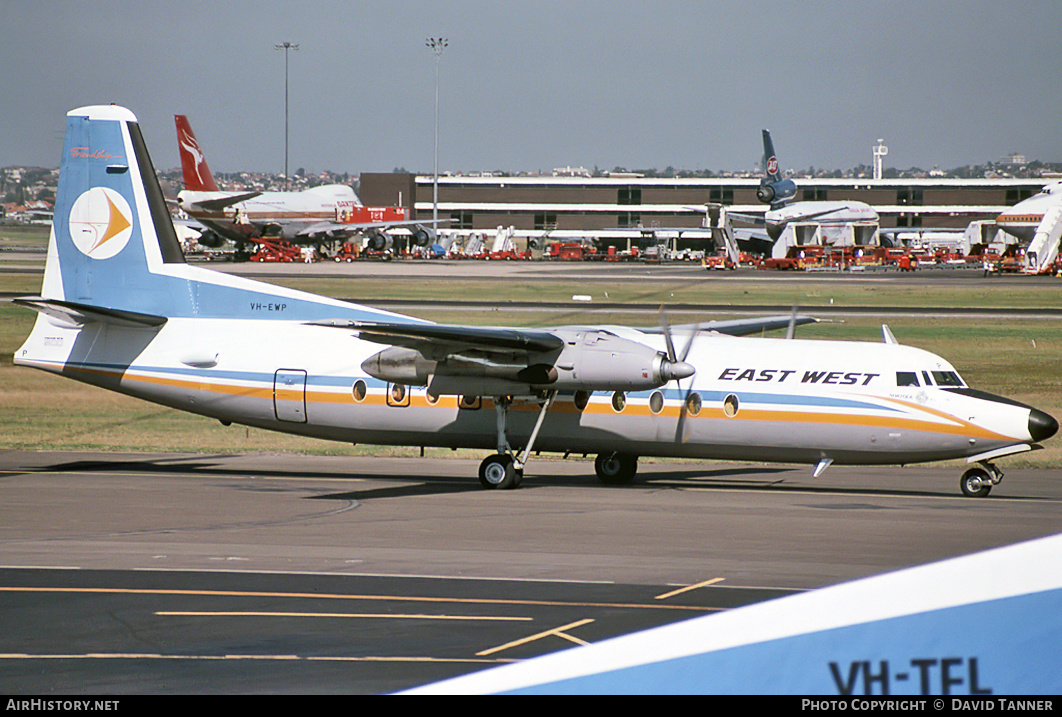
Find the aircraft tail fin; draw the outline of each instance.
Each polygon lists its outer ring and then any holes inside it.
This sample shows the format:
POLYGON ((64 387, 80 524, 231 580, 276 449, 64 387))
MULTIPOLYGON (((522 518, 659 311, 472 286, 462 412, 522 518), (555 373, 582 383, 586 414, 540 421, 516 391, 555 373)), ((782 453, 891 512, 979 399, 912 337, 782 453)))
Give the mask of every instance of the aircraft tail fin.
POLYGON ((178 297, 153 281, 152 269, 168 265, 182 265, 186 262, 136 118, 129 110, 114 105, 85 107, 68 112, 60 175, 42 293, 47 299, 74 302, 81 306, 134 311, 154 315, 169 315, 178 297))
POLYGON ((175 115, 175 120, 185 189, 193 191, 220 191, 206 162, 204 155, 185 115, 175 115))
POLYGON ((762 132, 764 149, 763 162, 763 169, 769 181, 776 182, 781 178, 779 165, 771 136, 769 130, 763 128, 762 132))
POLYGON ((757 191, 757 197, 761 202, 770 204, 772 209, 778 209, 795 196, 797 188, 793 180, 783 178, 769 130, 762 129, 764 151, 763 166, 766 175, 761 181, 757 191))
POLYGON ((393 314, 187 264, 136 117, 128 109, 111 105, 82 107, 68 113, 52 227, 41 296, 21 298, 19 305, 38 311, 46 322, 67 327, 107 325, 127 328, 154 328, 176 318, 270 319, 307 321, 327 318, 392 319, 393 314))

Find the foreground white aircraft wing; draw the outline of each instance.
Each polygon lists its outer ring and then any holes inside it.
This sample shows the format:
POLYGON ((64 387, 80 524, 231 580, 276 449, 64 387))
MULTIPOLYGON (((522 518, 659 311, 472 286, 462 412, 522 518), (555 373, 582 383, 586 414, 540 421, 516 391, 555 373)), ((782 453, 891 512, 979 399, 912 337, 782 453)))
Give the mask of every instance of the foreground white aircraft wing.
MULTIPOLYGON (((1055 536, 751 605, 464 676, 408 691, 412 694, 784 694, 828 697, 949 695, 954 696, 1059 695, 1062 691, 1062 569, 1062 535, 1055 536)), ((838 711, 837 702, 823 701, 819 709, 838 711)), ((861 711, 886 708, 880 703, 864 705, 861 711)), ((919 710, 909 699, 901 709, 919 710)))

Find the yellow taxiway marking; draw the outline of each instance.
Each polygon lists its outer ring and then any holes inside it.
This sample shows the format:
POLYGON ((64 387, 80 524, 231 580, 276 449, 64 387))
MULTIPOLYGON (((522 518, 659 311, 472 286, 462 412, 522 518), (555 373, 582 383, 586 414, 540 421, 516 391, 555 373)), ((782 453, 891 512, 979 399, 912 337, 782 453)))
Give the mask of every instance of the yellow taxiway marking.
POLYGON ((473 616, 418 614, 384 614, 362 613, 329 613, 295 612, 251 611, 159 611, 154 614, 160 616, 205 617, 291 617, 314 618, 368 618, 399 619, 493 621, 533 621, 532 617, 502 616, 473 616))
POLYGON ((654 599, 660 600, 664 600, 679 594, 697 589, 702 587, 706 587, 724 580, 722 577, 717 577, 696 584, 677 589, 667 593, 658 596, 654 599))
POLYGON ((143 660, 187 660, 191 661, 228 660, 348 662, 435 663, 456 663, 493 664, 513 661, 502 659, 445 658, 409 656, 313 656, 256 654, 250 655, 189 655, 146 653, 44 653, 40 654, 20 653, 0 653, 0 660, 68 660, 81 659, 114 660, 136 659, 143 660))
POLYGON ((590 623, 594 621, 592 618, 582 620, 539 633, 493 648, 476 653, 476 657, 484 657, 514 647, 532 642, 546 637, 555 636, 568 640, 579 645, 587 645, 588 643, 565 633, 564 631, 576 628, 590 623))
POLYGON ((290 592, 159 589, 58 587, 0 586, 0 592, 61 593, 198 596, 280 598, 412 602, 446 604, 477 604, 564 607, 589 607, 635 609, 665 609, 698 612, 722 611, 724 608, 634 603, 612 603, 480 598, 430 597, 391 595, 312 593, 290 592))

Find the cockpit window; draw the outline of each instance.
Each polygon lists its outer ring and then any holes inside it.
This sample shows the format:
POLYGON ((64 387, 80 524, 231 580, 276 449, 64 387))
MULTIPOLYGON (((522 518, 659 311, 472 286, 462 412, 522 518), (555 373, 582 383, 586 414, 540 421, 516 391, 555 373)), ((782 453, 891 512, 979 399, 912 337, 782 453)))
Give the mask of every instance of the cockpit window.
POLYGON ((898 387, 910 387, 908 386, 918 387, 919 383, 917 375, 915 372, 897 372, 896 377, 898 387))
POLYGON ((933 378, 938 386, 947 387, 964 387, 964 383, 957 373, 950 371, 932 371, 933 378))

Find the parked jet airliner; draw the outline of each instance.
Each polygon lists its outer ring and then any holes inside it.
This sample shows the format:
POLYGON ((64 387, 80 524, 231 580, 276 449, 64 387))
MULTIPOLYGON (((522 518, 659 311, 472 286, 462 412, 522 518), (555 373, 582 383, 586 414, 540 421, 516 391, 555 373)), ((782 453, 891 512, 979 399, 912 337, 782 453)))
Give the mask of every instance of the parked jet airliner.
POLYGON ((764 226, 771 241, 777 241, 790 222, 813 222, 825 226, 836 226, 864 222, 876 223, 879 218, 877 211, 866 203, 853 200, 821 201, 802 201, 790 203, 797 193, 797 185, 791 179, 783 178, 769 130, 763 129, 762 133, 764 149, 764 175, 757 190, 757 199, 771 207, 762 216, 730 212, 731 217, 764 226))
POLYGON ((1048 212, 1062 208, 1062 181, 1056 181, 1047 185, 1037 194, 1016 204, 999 215, 996 219, 997 226, 1007 232, 1027 243, 1031 242, 1036 232, 1040 228, 1043 221, 1048 212))
POLYGON ((496 451, 481 463, 479 479, 485 487, 506 488, 518 485, 532 450, 597 453, 596 474, 607 483, 631 480, 640 455, 809 463, 820 473, 831 464, 896 464, 962 458, 973 464, 959 482, 964 494, 985 495, 1002 477, 990 460, 1035 448, 1059 429, 1056 420, 1040 410, 971 389, 945 359, 896 343, 886 328, 884 344, 729 336, 779 325, 776 319, 731 321, 703 327, 648 329, 586 325, 531 329, 442 325, 186 265, 135 116, 120 106, 94 106, 68 113, 58 193, 41 296, 16 300, 40 313, 31 334, 15 355, 15 362, 218 420, 338 441, 419 446, 470 447, 496 451))
POLYGON ((435 240, 434 232, 416 221, 396 217, 396 207, 364 207, 352 188, 341 184, 323 185, 296 192, 220 191, 186 115, 174 115, 185 189, 178 193, 177 204, 182 210, 209 229, 197 241, 207 247, 218 248, 228 239, 240 245, 249 238, 242 227, 255 227, 259 235, 263 233, 275 234, 286 240, 304 244, 350 236, 357 233, 371 234, 374 249, 390 245, 381 232, 400 226, 408 228, 415 246, 428 246, 435 240), (368 221, 351 219, 363 216, 368 221))

